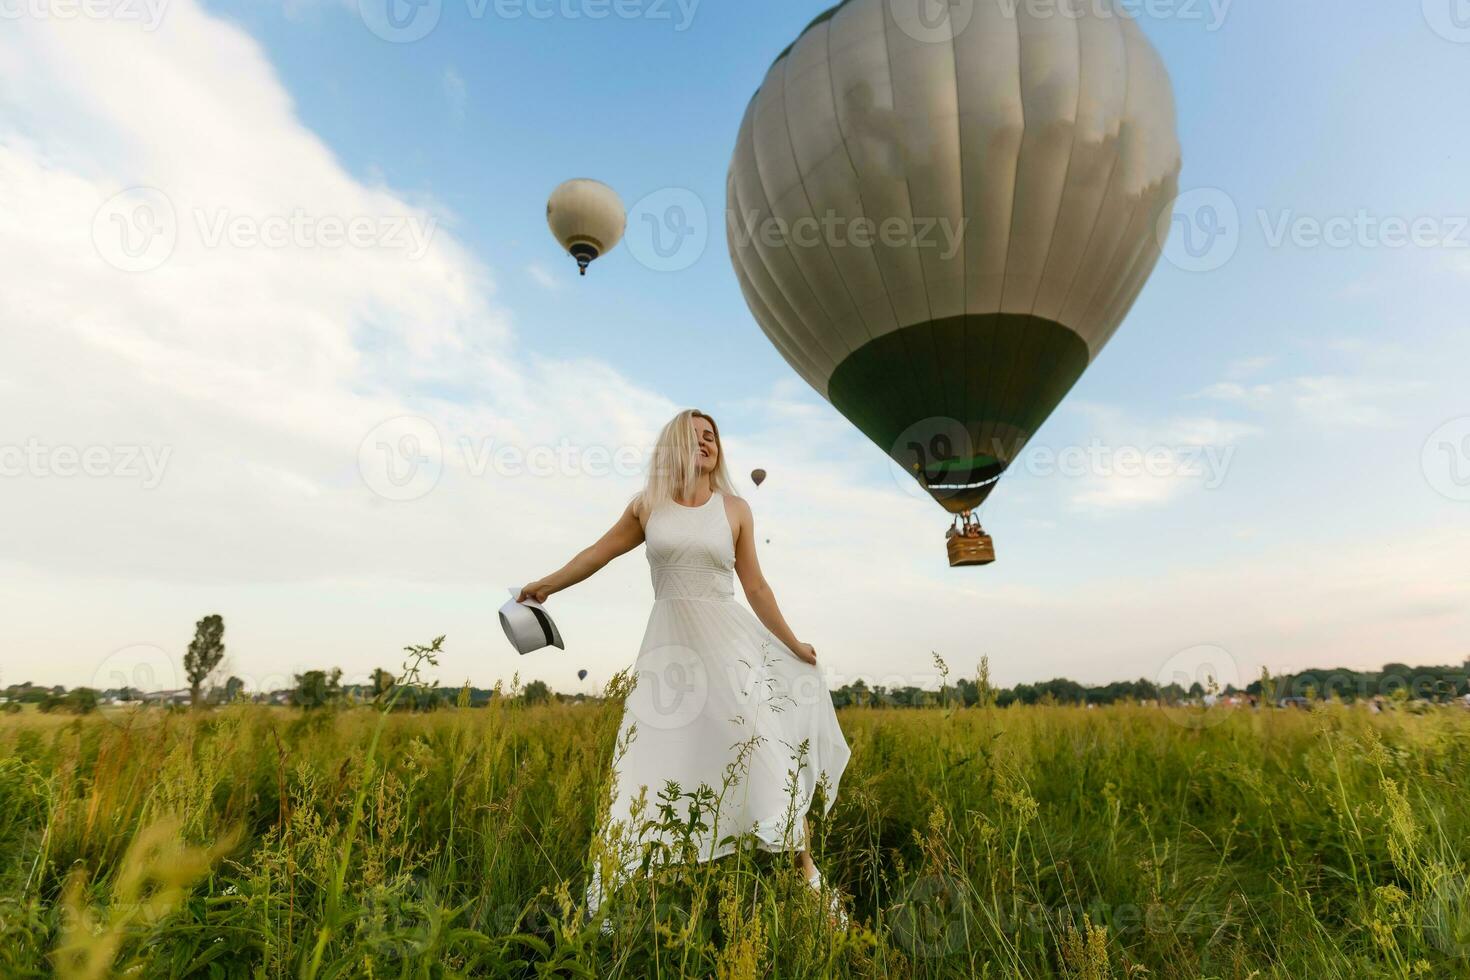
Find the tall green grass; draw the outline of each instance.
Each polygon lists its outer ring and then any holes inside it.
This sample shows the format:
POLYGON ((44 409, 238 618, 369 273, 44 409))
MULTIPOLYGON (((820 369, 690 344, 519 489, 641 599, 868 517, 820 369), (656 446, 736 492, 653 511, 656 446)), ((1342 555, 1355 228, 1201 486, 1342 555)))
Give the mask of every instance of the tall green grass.
POLYGON ((837 930, 786 859, 748 850, 709 865, 667 864, 637 877, 607 904, 609 935, 581 909, 619 716, 619 703, 525 707, 505 697, 486 707, 413 715, 361 708, 307 713, 242 704, 203 714, 68 718, 20 714, 0 721, 0 976, 285 977, 596 976, 824 977, 829 976, 1470 977, 1470 713, 1446 709, 1376 715, 1350 707, 1199 715, 1138 706, 843 711, 840 718, 854 753, 830 817, 814 821, 815 855, 827 879, 843 891, 852 927, 837 930))

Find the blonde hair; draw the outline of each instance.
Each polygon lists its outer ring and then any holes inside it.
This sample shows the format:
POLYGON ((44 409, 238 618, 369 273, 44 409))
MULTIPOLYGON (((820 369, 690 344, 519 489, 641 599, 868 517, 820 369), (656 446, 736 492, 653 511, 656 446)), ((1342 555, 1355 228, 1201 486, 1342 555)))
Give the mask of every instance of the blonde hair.
POLYGON ((728 471, 718 426, 713 417, 697 409, 688 409, 679 413, 664 426, 658 437, 644 488, 634 499, 640 512, 646 515, 661 505, 692 498, 699 476, 697 456, 699 447, 695 432, 694 419, 701 418, 709 422, 713 430, 717 449, 717 463, 710 477, 712 489, 733 497, 736 493, 728 471))

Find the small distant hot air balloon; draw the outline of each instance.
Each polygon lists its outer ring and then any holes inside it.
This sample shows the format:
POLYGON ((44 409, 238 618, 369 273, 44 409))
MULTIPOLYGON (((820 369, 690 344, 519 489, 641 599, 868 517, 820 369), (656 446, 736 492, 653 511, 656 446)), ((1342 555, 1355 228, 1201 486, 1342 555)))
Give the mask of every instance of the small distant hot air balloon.
POLYGON ((588 671, 586 669, 582 669, 578 671, 578 677, 579 681, 585 681, 588 675, 588 671))
POLYGON ((626 228, 626 213, 620 198, 612 188, 601 182, 589 179, 574 179, 561 184, 552 194, 547 206, 548 225, 558 241, 576 260, 583 276, 591 263, 614 248, 622 238, 626 228))
POLYGON ((1115 15, 1111 4, 1078 4, 1075 17, 1035 11, 1025 3, 924 4, 844 0, 814 21, 774 62, 747 108, 728 175, 728 236, 737 278, 755 320, 791 367, 955 517, 947 545, 952 566, 988 564, 995 552, 973 514, 1123 322, 1160 256, 1157 226, 1177 193, 1181 161, 1171 84, 1162 61, 1133 18, 1115 15), (823 228, 814 241, 794 229, 823 228))
POLYGON ((767 471, 763 469, 754 469, 751 474, 751 479, 757 487, 761 486, 765 481, 767 477, 767 471))

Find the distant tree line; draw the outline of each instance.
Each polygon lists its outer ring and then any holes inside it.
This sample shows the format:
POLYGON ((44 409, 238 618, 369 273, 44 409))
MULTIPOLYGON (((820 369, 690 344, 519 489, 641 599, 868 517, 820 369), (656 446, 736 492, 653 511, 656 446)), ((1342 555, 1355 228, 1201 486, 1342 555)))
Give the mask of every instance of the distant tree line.
POLYGON ((1376 671, 1359 671, 1346 668, 1312 669, 1274 677, 1267 674, 1242 689, 1230 684, 1212 691, 1198 681, 1185 688, 1177 684, 1161 686, 1146 679, 1090 686, 1065 678, 992 689, 985 666, 977 679, 960 678, 937 691, 913 686, 893 687, 869 686, 862 678, 831 691, 835 706, 910 708, 950 705, 972 707, 986 702, 1000 707, 1041 704, 1104 705, 1122 702, 1148 702, 1168 704, 1196 703, 1207 697, 1243 695, 1258 702, 1276 704, 1283 700, 1337 700, 1349 703, 1376 699, 1445 702, 1470 696, 1470 660, 1458 667, 1411 667, 1393 662, 1376 671))
MULTIPOLYGON (((1062 678, 999 689, 991 684, 988 658, 982 658, 976 677, 948 681, 948 667, 935 655, 946 680, 938 691, 912 685, 897 687, 870 685, 861 678, 830 692, 836 707, 918 708, 942 705, 970 707, 1049 704, 1106 705, 1120 702, 1189 704, 1216 697, 1242 696, 1254 703, 1272 704, 1318 700, 1447 702, 1470 697, 1470 659, 1458 667, 1417 667, 1391 662, 1375 672, 1343 668, 1310 669, 1274 677, 1267 672, 1241 690, 1230 684, 1219 690, 1201 683, 1160 685, 1145 678, 1093 686, 1062 678)), ((41 711, 89 714, 101 705, 152 700, 176 707, 185 699, 193 706, 225 704, 244 699, 312 710, 363 703, 392 704, 396 711, 431 711, 446 707, 481 707, 500 697, 530 705, 590 699, 585 694, 561 695, 539 680, 511 690, 407 684, 400 688, 398 674, 379 666, 366 684, 343 684, 341 668, 310 670, 295 675, 293 688, 246 695, 242 679, 231 675, 224 683, 207 684, 225 659, 224 620, 216 613, 200 619, 183 661, 190 688, 174 692, 146 692, 124 687, 110 690, 37 686, 27 681, 0 690, 0 709, 11 714, 32 703, 41 711)))

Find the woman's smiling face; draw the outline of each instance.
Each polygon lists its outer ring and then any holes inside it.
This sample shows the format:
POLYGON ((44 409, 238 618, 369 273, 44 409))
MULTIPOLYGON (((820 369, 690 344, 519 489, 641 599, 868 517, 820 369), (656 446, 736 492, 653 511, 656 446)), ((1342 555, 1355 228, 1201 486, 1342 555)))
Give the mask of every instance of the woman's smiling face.
POLYGON ((697 416, 692 419, 698 450, 697 464, 700 474, 713 474, 719 460, 719 448, 715 429, 709 419, 697 416))

